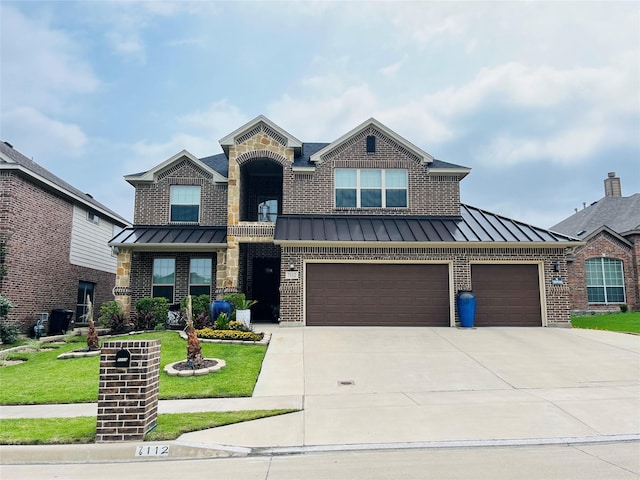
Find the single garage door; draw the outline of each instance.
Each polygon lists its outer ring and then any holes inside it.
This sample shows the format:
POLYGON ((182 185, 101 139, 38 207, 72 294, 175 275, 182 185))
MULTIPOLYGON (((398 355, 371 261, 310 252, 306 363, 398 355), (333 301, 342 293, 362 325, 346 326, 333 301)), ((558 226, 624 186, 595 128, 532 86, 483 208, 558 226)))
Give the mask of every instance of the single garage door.
POLYGON ((471 266, 473 291, 476 296, 476 308, 475 325, 480 327, 485 326, 542 326, 538 269, 536 264, 476 264, 471 266))
POLYGON ((448 266, 443 264, 319 264, 309 263, 306 270, 306 325, 313 326, 449 326, 449 283, 448 266))

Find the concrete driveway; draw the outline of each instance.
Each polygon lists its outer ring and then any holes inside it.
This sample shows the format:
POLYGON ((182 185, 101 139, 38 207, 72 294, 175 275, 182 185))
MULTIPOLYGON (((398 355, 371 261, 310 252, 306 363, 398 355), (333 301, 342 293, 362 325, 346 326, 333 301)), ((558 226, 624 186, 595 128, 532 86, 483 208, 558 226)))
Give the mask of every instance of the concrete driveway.
POLYGON ((275 447, 420 443, 438 442, 468 444, 493 442, 497 444, 532 443, 635 438, 640 434, 640 337, 610 332, 572 329, 536 328, 485 328, 472 330, 451 328, 339 328, 320 327, 287 328, 270 327, 273 336, 253 398, 300 398, 304 409, 298 413, 182 435, 181 441, 253 447, 275 447))

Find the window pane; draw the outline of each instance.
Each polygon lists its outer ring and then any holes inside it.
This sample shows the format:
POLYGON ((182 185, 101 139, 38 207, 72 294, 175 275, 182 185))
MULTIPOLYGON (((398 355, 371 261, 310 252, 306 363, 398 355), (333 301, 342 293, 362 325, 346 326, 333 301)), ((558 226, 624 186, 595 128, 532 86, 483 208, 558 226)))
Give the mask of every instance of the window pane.
POLYGON ((370 188, 374 187, 381 188, 382 186, 382 171, 373 169, 364 169, 360 171, 360 180, 361 188, 370 188))
POLYGON ((600 286, 604 285, 604 279, 602 273, 602 266, 600 258, 586 260, 585 266, 587 281, 587 286, 600 286))
POLYGON ((602 287, 587 287, 588 297, 588 303, 605 303, 604 288, 602 287))
POLYGON ((175 186, 171 186, 171 204, 200 204, 200 186, 177 186, 173 185, 175 186))
POLYGON ((195 258, 190 260, 190 277, 189 282, 193 285, 207 285, 211 284, 211 274, 212 260, 208 258, 195 258))
POLYGON ((624 289, 621 287, 606 287, 607 302, 620 303, 624 303, 625 300, 624 295, 624 289))
POLYGON ((152 296, 155 298, 159 297, 163 297, 167 299, 169 303, 173 303, 173 286, 154 286, 152 296))
POLYGON ((357 171, 354 169, 335 169, 335 188, 355 188, 357 184, 357 171))
POLYGON ((199 218, 199 205, 171 205, 171 222, 198 222, 199 218))
POLYGON ((156 258, 153 262, 153 285, 165 285, 169 284, 173 285, 175 277, 175 259, 171 258, 156 258))
POLYGON ((349 207, 356 208, 356 189, 350 190, 345 189, 336 190, 336 207, 349 207))
POLYGON ((190 295, 194 296, 205 295, 210 295, 210 286, 201 285, 197 285, 195 286, 191 286, 190 289, 190 295))
POLYGON ((277 199, 269 199, 271 200, 266 200, 258 204, 258 221, 265 222, 275 222, 277 218, 278 210, 278 203, 277 199))
POLYGON ((407 199, 406 190, 386 190, 386 207, 407 207, 407 199))
POLYGON ((382 191, 378 189, 374 190, 367 190, 363 189, 361 192, 361 207, 363 208, 382 207, 382 191))
POLYGON ((407 184, 407 171, 400 169, 394 169, 390 170, 385 170, 385 185, 388 189, 390 187, 399 188, 406 188, 407 184))

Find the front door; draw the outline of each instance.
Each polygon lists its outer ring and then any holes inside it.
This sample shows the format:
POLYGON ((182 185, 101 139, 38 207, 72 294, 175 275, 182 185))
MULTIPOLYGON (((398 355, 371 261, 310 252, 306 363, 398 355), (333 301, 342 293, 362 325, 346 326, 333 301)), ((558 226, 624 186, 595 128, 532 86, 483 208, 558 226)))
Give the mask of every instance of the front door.
POLYGON ((279 316, 279 309, 280 299, 279 292, 280 270, 280 258, 255 258, 253 261, 253 280, 252 285, 253 299, 259 302, 252 307, 252 321, 263 322, 276 322, 279 316))

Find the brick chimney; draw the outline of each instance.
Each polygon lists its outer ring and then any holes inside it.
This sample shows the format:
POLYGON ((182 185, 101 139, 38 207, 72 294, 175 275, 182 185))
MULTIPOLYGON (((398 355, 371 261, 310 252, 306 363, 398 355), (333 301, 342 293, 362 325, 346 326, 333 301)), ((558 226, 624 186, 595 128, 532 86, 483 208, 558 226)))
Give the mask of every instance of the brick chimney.
POLYGON ((608 178, 604 180, 605 192, 605 196, 610 197, 622 197, 621 188, 621 182, 620 178, 616 176, 615 172, 608 172, 608 178))

